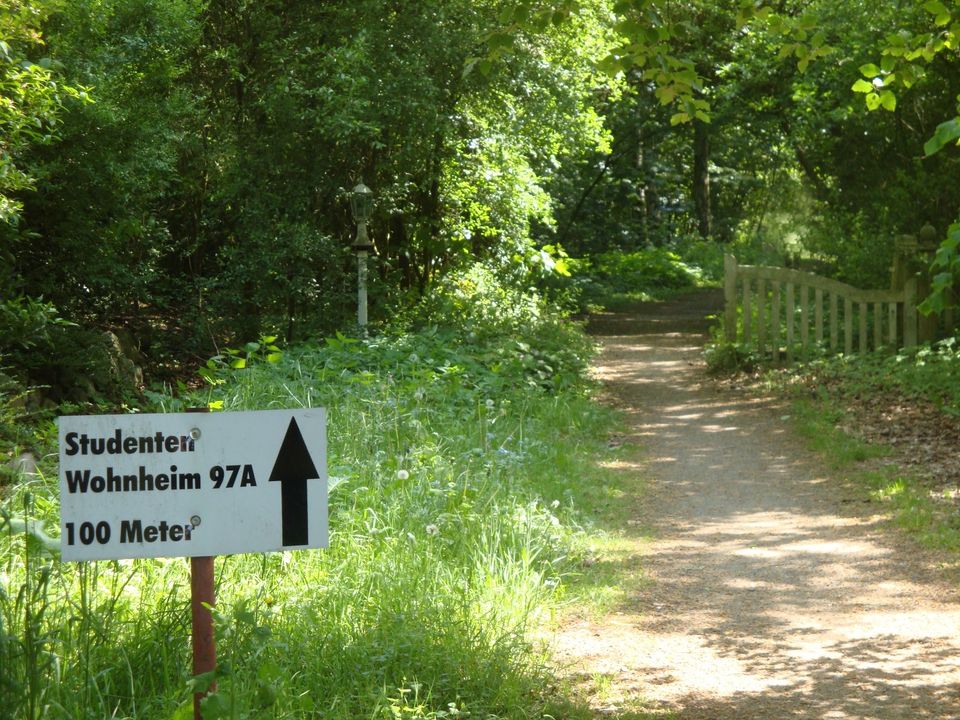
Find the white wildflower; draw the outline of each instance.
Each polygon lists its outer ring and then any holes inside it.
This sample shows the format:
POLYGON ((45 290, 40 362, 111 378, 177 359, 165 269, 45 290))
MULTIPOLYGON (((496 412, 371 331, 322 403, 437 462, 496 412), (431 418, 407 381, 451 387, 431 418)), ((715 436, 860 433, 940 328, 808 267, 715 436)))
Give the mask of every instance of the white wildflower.
POLYGON ((398 480, 404 481, 409 479, 409 473, 407 470, 401 469, 398 470, 396 475, 398 480))
POLYGON ((560 501, 555 499, 551 503, 551 508, 553 509, 557 509, 560 505, 560 501))
POLYGON ((433 524, 428 524, 425 528, 425 532, 430 536, 435 536, 439 535, 439 529, 437 525, 433 524))

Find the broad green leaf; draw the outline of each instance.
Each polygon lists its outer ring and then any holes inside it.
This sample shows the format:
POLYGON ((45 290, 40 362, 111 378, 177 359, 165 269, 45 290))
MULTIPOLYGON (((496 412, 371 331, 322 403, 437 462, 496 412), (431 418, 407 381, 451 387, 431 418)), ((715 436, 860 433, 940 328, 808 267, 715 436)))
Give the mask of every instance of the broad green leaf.
POLYGON ((609 55, 597 63, 597 69, 601 72, 611 77, 614 77, 624 70, 622 61, 617 57, 613 55, 609 55))
POLYGON ((925 155, 930 156, 942 149, 945 144, 960 138, 960 116, 939 124, 933 136, 924 145, 925 155))
POLYGON ((906 88, 910 88, 914 85, 917 75, 914 66, 908 65, 899 69, 899 76, 901 84, 906 88))
POLYGON ((869 110, 873 111, 879 108, 881 103, 880 96, 876 93, 871 93, 866 96, 866 104, 869 110))
POLYGON ((884 90, 880 95, 880 104, 884 109, 893 112, 896 108, 896 96, 891 90, 884 90))
POLYGON ((670 120, 670 124, 674 126, 690 121, 690 116, 684 112, 678 112, 671 116, 670 120))
POLYGON ((232 710, 232 699, 218 692, 204 697, 201 701, 201 712, 204 720, 226 720, 233 717, 232 710))
POLYGON ((0 530, 5 529, 12 533, 18 534, 22 533, 41 546, 43 550, 52 555, 60 554, 60 539, 50 537, 45 531, 43 524, 37 520, 15 518, 0 516, 0 530))
POLYGON ((950 287, 953 283, 953 273, 938 273, 933 279, 933 283, 935 287, 944 288, 944 289, 950 287))
POLYGON ((272 363, 276 363, 280 361, 283 356, 283 352, 271 352, 266 357, 267 362, 272 363))
POLYGON ((509 33, 494 33, 489 36, 487 43, 490 50, 513 48, 515 41, 515 36, 509 33))
POLYGON ((215 681, 217 680, 218 674, 215 669, 210 671, 198 674, 188 679, 186 683, 186 688, 189 693, 202 693, 208 691, 215 681))
POLYGON ((800 17, 799 26, 805 30, 810 31, 815 29, 819 26, 820 18, 816 12, 807 12, 800 17))
POLYGON ((870 93, 874 91, 874 87, 872 83, 862 79, 858 79, 853 85, 851 89, 855 92, 864 93, 870 93))
POLYGON ((924 9, 931 14, 938 15, 947 12, 947 9, 940 0, 928 0, 923 6, 924 9))
POLYGON ((791 55, 792 55, 795 50, 796 46, 795 44, 784 44, 780 49, 778 53, 778 59, 782 60, 791 55))
POLYGON ((949 24, 952 19, 952 15, 948 12, 944 12, 936 16, 935 21, 936 26, 944 26, 949 24))
POLYGON ((896 58, 891 55, 885 55, 881 61, 881 70, 884 72, 889 72, 893 71, 896 66, 896 58))
POLYGON ((244 369, 246 366, 246 359, 242 358, 236 358, 230 363, 230 367, 234 369, 244 369))
POLYGON ((668 105, 676 98, 676 88, 669 86, 668 87, 658 88, 655 93, 661 105, 668 105))
POLYGON ((872 63, 868 63, 859 67, 860 72, 863 76, 868 78, 872 78, 880 74, 881 71, 879 67, 872 63))

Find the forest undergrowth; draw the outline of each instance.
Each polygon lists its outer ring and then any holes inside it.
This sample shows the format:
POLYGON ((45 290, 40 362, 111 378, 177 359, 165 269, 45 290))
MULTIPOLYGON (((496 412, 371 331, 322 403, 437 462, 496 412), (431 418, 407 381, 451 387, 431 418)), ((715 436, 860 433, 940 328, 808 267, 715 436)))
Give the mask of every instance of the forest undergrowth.
MULTIPOLYGON (((220 411, 324 406, 328 409, 329 549, 217 557, 218 691, 205 700, 205 718, 526 718, 551 714, 545 650, 531 638, 567 598, 567 579, 577 573, 586 551, 584 488, 604 488, 603 472, 594 461, 617 419, 593 401, 586 371, 594 347, 578 327, 553 312, 534 294, 500 288, 489 271, 475 269, 451 279, 422 313, 420 325, 388 330, 374 337, 336 335, 320 343, 280 349, 269 338, 210 360, 199 390, 155 388, 126 412, 170 412, 201 405, 220 411), (459 319, 455 329, 430 322, 442 317, 459 319)), ((0 492, 0 714, 12 720, 43 718, 191 718, 190 654, 188 562, 182 558, 63 563, 57 556, 58 494, 55 421, 24 422, 15 398, 5 397, 4 454, 9 458, 0 492), (21 451, 37 460, 14 469, 21 451)), ((71 411, 94 412, 103 408, 73 407, 71 411)))

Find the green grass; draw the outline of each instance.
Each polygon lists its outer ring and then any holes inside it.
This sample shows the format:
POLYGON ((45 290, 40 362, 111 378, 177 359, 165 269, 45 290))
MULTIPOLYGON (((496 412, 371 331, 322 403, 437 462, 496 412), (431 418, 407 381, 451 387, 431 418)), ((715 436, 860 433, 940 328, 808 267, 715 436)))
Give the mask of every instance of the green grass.
POLYGON ((838 427, 844 416, 844 411, 838 406, 823 398, 818 402, 802 399, 796 399, 793 404, 793 413, 792 418, 796 427, 812 448, 825 456, 835 470, 849 470, 857 464, 873 459, 887 457, 892 453, 889 448, 867 443, 842 431, 838 427))
MULTIPOLYGON (((589 546, 584 529, 610 474, 595 462, 616 419, 592 401, 582 377, 590 344, 574 331, 546 319, 519 337, 503 333, 480 337, 431 330, 361 341, 340 336, 319 347, 292 349, 270 360, 253 356, 242 371, 218 360, 207 367, 210 384, 197 395, 175 397, 156 389, 146 410, 173 411, 202 403, 227 410, 325 406, 329 412, 330 549, 230 556, 217 559, 218 692, 207 701, 207 718, 546 718, 561 699, 553 696, 544 649, 531 640, 533 632, 570 601, 571 580, 582 575, 589 546)), ((2 509, 12 521, 0 529, 0 707, 4 718, 136 718, 142 720, 189 717, 191 688, 187 560, 181 559, 61 563, 42 542, 38 522, 49 532, 59 524, 53 424, 32 427, 31 446, 41 454, 40 476, 8 483, 2 509)))

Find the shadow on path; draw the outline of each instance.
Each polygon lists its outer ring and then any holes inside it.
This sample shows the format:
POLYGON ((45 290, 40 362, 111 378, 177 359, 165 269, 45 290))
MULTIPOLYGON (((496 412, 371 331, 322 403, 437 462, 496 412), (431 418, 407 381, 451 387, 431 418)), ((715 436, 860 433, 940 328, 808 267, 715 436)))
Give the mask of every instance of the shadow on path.
POLYGON ((631 441, 644 448, 644 463, 631 470, 649 481, 642 522, 656 538, 623 564, 639 563, 651 582, 604 622, 579 621, 561 631, 558 650, 587 676, 608 678, 607 715, 617 715, 640 699, 651 713, 671 711, 684 720, 815 718, 900 719, 915 718, 960 718, 960 605, 957 594, 909 543, 886 529, 884 520, 857 490, 828 475, 788 431, 783 410, 772 403, 719 390, 704 377, 700 355, 706 327, 703 316, 717 311, 719 297, 713 292, 640 307, 632 314, 596 317, 590 328, 605 348, 598 370, 611 400, 628 414, 631 441))

